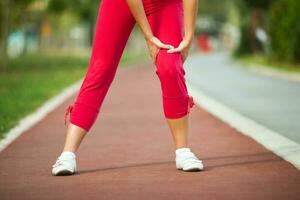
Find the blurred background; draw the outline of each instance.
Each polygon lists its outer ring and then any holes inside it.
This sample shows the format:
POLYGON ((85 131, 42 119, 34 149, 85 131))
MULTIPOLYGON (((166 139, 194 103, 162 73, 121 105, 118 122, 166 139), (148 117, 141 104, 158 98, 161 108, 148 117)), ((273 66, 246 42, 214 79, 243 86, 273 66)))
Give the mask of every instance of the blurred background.
MULTIPOLYGON (((73 82, 83 77, 88 65, 98 8, 100 0, 1 0, 0 7, 0 72, 0 137, 18 122, 20 118, 31 112, 45 101, 73 82)), ((298 73, 300 72, 300 26, 299 19, 300 1, 295 0, 200 0, 199 5, 198 16, 196 24, 195 37, 191 52, 206 55, 224 53, 232 59, 242 63, 266 65, 298 73)), ((144 40, 139 30, 136 26, 127 45, 121 63, 132 63, 150 61, 144 40)))

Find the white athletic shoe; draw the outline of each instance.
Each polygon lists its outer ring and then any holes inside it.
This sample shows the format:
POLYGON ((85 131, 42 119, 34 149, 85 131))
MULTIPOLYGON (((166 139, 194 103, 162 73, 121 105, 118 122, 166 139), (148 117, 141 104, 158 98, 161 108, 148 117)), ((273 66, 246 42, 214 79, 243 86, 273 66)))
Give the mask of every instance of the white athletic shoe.
POLYGON ((55 164, 52 165, 52 175, 57 176, 71 175, 76 173, 77 169, 76 162, 76 157, 74 153, 72 152, 63 152, 57 159, 55 163, 55 164))
POLYGON ((202 160, 199 160, 196 155, 192 152, 190 148, 180 148, 175 151, 176 156, 176 167, 178 170, 189 171, 200 171, 204 169, 204 166, 202 160))

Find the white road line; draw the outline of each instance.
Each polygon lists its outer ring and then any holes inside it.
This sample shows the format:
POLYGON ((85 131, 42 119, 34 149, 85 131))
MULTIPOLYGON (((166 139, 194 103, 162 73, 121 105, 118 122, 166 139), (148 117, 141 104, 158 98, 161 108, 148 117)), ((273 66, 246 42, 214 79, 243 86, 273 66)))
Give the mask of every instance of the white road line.
POLYGON ((285 160, 289 162, 293 165, 300 171, 300 145, 297 143, 262 125, 250 119, 235 111, 223 104, 208 96, 190 83, 187 82, 189 94, 193 96, 196 104, 204 108, 209 112, 231 126, 236 129, 243 134, 250 137, 271 151, 285 160))
POLYGON ((0 142, 0 152, 2 151, 19 136, 27 130, 36 124, 44 118, 45 116, 56 108, 68 98, 74 94, 79 88, 83 80, 84 79, 80 79, 80 80, 76 82, 70 86, 66 88, 61 92, 60 93, 44 103, 44 104, 31 114, 20 120, 18 124, 7 133, 5 134, 5 138, 3 138, 0 142))

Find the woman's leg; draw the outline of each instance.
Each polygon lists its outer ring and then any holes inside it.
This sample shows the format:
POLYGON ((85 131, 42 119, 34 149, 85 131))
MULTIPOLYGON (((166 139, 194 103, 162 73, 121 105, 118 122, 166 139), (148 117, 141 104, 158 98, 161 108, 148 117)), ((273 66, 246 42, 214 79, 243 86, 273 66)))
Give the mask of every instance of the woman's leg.
POLYGON ((98 16, 90 61, 88 69, 74 104, 69 106, 65 114, 65 121, 68 114, 70 113, 70 123, 67 130, 64 151, 70 151, 75 152, 78 148, 83 138, 90 129, 98 116, 101 106, 113 79, 122 54, 130 34, 135 24, 135 21, 127 5, 126 1, 122 0, 102 0, 99 7, 98 16))
POLYGON ((83 139, 86 134, 86 131, 83 129, 73 124, 71 124, 68 126, 67 133, 65 138, 65 142, 63 151, 67 151, 76 152, 80 145, 83 139))
MULTIPOLYGON (((190 108, 194 105, 192 97, 188 93, 185 81, 185 74, 181 53, 167 53, 165 49, 160 49, 156 59, 156 65, 157 69, 156 71, 161 83, 163 106, 165 116, 173 136, 174 141, 176 148, 175 152, 176 168, 185 171, 196 171, 203 170, 204 166, 202 162, 191 150, 188 146, 187 140, 188 136, 188 115, 190 108)), ((183 13, 182 0, 165 0, 166 4, 159 8, 157 12, 153 12, 153 9, 151 9, 151 13, 148 17, 150 24, 155 36, 159 38, 163 43, 170 44, 177 47, 183 38, 183 13)), ((148 6, 151 8, 157 8, 157 6, 148 6)))
POLYGON ((170 119, 166 118, 167 122, 172 134, 174 143, 176 148, 177 149, 185 147, 189 146, 188 145, 188 115, 178 119, 170 119))
MULTIPOLYGON (((165 116, 173 136, 174 142, 177 149, 187 146, 188 128, 188 115, 190 107, 193 105, 192 97, 188 95, 188 93, 185 81, 185 72, 180 52, 171 54, 167 53, 165 49, 160 49, 156 59, 156 65, 157 69, 156 71, 161 83, 163 106, 165 116)), ((179 45, 183 38, 183 14, 182 1, 178 0, 170 1, 166 4, 162 5, 156 12, 149 14, 148 19, 155 36, 159 38, 162 42, 173 45, 175 47, 179 45)))

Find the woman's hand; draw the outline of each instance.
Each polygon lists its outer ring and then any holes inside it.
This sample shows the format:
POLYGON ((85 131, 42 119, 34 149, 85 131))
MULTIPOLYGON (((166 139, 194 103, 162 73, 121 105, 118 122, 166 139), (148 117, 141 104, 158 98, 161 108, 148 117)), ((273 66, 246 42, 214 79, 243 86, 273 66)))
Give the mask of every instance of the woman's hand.
POLYGON ((143 33, 150 52, 150 55, 154 64, 155 64, 157 54, 160 48, 170 49, 175 47, 165 44, 163 44, 158 38, 154 37, 145 13, 142 1, 140 0, 126 0, 130 10, 140 27, 143 33))
POLYGON ((179 45, 178 46, 178 47, 171 49, 168 50, 167 53, 173 53, 180 52, 181 54, 183 63, 184 63, 188 55, 191 44, 191 40, 189 40, 185 38, 183 38, 183 39, 179 45))
POLYGON ((167 49, 173 49, 175 48, 171 45, 162 43, 157 37, 153 36, 151 38, 147 39, 146 40, 147 45, 150 53, 151 58, 153 63, 156 64, 156 58, 160 48, 167 49))
POLYGON ((179 45, 179 46, 174 49, 169 50, 166 52, 170 53, 181 52, 181 54, 183 62, 185 61, 188 55, 189 50, 193 39, 195 26, 196 17, 197 17, 198 4, 198 0, 183 0, 184 20, 184 31, 185 33, 183 39, 179 45))

